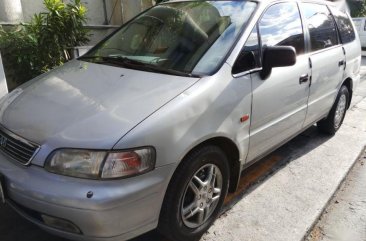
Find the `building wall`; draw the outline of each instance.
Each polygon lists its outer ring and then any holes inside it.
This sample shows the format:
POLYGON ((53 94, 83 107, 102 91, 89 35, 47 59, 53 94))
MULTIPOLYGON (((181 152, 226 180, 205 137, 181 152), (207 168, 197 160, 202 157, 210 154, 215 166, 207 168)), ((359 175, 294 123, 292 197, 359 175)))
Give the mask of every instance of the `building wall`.
MULTIPOLYGON (((92 46, 112 32, 119 26, 147 8, 155 4, 155 0, 81 0, 88 9, 87 16, 88 21, 85 27, 91 30, 91 42, 87 45, 92 46)), ((45 11, 43 0, 0 0, 0 25, 10 26, 18 24, 21 22, 29 22, 34 14, 45 11)), ((0 98, 6 91, 6 83, 0 54, 0 98)), ((10 87, 14 87, 16 85, 8 78, 8 83, 10 87)), ((67 3, 74 0, 62 0, 67 3)))
POLYGON ((141 11, 141 2, 139 1, 121 0, 122 6, 123 18, 123 22, 125 22, 132 18, 134 16, 140 11, 141 11))
POLYGON ((5 73, 3 67, 1 56, 1 52, 0 55, 0 98, 1 98, 6 94, 8 93, 8 89, 6 80, 5 73))
MULTIPOLYGON (((119 25, 128 20, 143 10, 151 6, 156 2, 153 0, 82 0, 81 2, 87 6, 88 10, 88 25, 103 25, 107 24, 112 25, 119 25), (106 15, 104 8, 104 1, 106 5, 106 15)), ((44 11, 43 0, 0 0, 0 21, 7 22, 29 21, 34 14, 44 11), (12 11, 8 10, 10 17, 5 16, 3 9, 13 9, 12 11), (4 5, 10 5, 10 7, 4 7, 4 5), (20 15, 16 13, 20 11, 20 15)), ((72 2, 72 0, 64 0, 64 2, 72 2)))
POLYGON ((0 3, 0 22, 17 22, 22 21, 23 17, 22 7, 21 4, 21 0, 1 0, 0 3))
POLYGON ((37 13, 44 12, 43 1, 44 0, 21 0, 21 4, 23 12, 23 17, 22 21, 26 22, 30 21, 31 17, 35 14, 37 13))
MULTIPOLYGON (((83 0, 81 1, 88 8, 87 19, 88 17, 87 26, 91 31, 92 35, 90 45, 93 45, 110 33, 119 26, 147 8, 152 6, 156 2, 153 0, 83 0)), ((0 0, 0 23, 11 24, 15 24, 21 22, 28 22, 34 14, 44 11, 43 0, 0 0)), ((64 2, 72 2, 72 0, 64 0, 64 2)))

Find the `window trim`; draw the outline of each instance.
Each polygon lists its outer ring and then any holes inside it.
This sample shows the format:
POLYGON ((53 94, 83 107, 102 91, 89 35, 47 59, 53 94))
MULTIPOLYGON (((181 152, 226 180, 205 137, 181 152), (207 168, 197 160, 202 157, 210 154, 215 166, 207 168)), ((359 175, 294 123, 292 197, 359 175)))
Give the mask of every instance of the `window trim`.
POLYGON ((336 31, 338 38, 338 44, 342 44, 341 45, 343 44, 342 41, 340 34, 338 25, 335 19, 335 17, 330 8, 328 5, 325 5, 327 8, 333 20, 334 26, 335 24, 336 31))
POLYGON ((316 54, 333 49, 338 47, 343 46, 341 41, 340 36, 338 32, 338 27, 334 18, 333 14, 329 8, 329 6, 330 5, 321 3, 309 1, 305 1, 300 3, 300 11, 303 17, 304 21, 303 23, 307 33, 306 40, 307 48, 308 50, 304 53, 309 54, 316 54), (332 17, 331 17, 333 22, 336 29, 336 32, 338 44, 334 45, 330 47, 325 48, 313 51, 312 52, 311 45, 311 39, 310 32, 308 26, 308 21, 305 16, 303 9, 303 4, 311 4, 325 6, 329 12, 332 17))
POLYGON ((316 51, 308 52, 308 54, 313 55, 325 52, 326 51, 332 50, 343 46, 342 44, 337 44, 339 45, 335 45, 324 49, 321 49, 316 51))
POLYGON ((256 68, 249 70, 239 73, 235 74, 232 74, 233 77, 236 78, 242 77, 247 75, 250 74, 256 73, 262 71, 263 69, 261 66, 260 68, 256 68))

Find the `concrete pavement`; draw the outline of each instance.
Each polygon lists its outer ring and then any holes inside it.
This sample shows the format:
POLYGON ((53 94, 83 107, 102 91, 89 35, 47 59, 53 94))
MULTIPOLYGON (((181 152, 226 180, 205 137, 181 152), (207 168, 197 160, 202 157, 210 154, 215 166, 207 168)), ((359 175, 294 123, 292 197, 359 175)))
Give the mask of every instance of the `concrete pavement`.
POLYGON ((321 217, 318 223, 307 238, 306 241, 366 241, 366 191, 365 187, 366 179, 366 149, 358 160, 335 196, 321 217))
POLYGON ((315 128, 311 128, 285 146, 271 154, 285 160, 281 166, 275 167, 273 175, 254 186, 241 195, 245 197, 239 200, 236 205, 222 216, 202 239, 204 241, 241 241, 245 240, 256 241, 299 241, 304 239, 320 216, 330 200, 354 164, 358 156, 366 144, 366 100, 362 95, 366 89, 366 80, 360 86, 353 103, 353 107, 349 110, 343 125, 337 134, 333 137, 326 136, 318 133, 315 128))

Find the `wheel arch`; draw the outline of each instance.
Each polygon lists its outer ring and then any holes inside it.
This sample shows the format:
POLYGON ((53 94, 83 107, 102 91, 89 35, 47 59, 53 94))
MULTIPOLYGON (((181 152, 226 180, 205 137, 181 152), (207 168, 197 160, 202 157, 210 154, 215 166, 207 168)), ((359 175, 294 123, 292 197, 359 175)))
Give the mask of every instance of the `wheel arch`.
MULTIPOLYGON (((230 139, 226 137, 220 136, 216 137, 213 137, 203 141, 196 145, 187 152, 184 156, 181 162, 184 160, 186 156, 193 152, 197 149, 203 146, 209 145, 213 145, 218 147, 224 152, 227 157, 229 161, 230 171, 229 188, 229 192, 234 192, 237 190, 238 182, 240 178, 241 170, 240 153, 239 149, 235 143, 230 139)), ((179 168, 179 164, 178 167, 176 168, 179 168)))
POLYGON ((350 78, 346 78, 343 82, 341 86, 346 86, 348 88, 350 95, 349 103, 348 104, 347 109, 351 108, 350 107, 351 101, 352 101, 353 93, 353 80, 350 78))

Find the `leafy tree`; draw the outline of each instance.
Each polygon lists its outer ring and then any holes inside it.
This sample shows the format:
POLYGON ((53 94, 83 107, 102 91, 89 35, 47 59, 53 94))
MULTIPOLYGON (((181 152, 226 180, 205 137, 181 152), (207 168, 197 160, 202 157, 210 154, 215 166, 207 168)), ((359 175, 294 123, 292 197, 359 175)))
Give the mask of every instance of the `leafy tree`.
POLYGON ((358 1, 347 0, 347 2, 350 8, 351 12, 351 16, 354 17, 366 17, 366 0, 358 1))
MULTIPOLYGON (((53 68, 61 65, 65 62, 70 59, 71 48, 75 46, 86 44, 89 40, 89 36, 88 31, 82 26, 86 21, 86 16, 87 8, 78 0, 74 0, 72 3, 66 4, 61 0, 44 0, 44 5, 47 11, 34 15, 29 23, 25 24, 21 24, 7 31, 0 26, 0 47, 6 72, 7 78, 13 80, 17 86, 53 68)), ((16 86, 9 86, 11 88, 16 86)))

